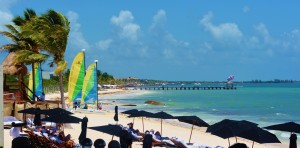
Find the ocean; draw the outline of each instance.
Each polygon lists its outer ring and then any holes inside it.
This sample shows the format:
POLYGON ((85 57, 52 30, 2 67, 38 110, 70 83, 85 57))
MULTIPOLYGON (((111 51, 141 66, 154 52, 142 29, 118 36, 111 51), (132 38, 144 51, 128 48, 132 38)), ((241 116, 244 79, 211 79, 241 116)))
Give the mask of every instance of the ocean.
MULTIPOLYGON (((151 90, 141 95, 128 94, 123 96, 111 96, 111 101, 128 104, 135 104, 138 106, 132 107, 118 107, 122 110, 132 109, 133 108, 146 110, 151 112, 164 111, 174 115, 196 115, 205 121, 210 124, 220 121, 223 119, 246 120, 258 123, 260 127, 286 122, 294 121, 295 122, 300 123, 300 83, 239 83, 234 85, 238 88, 235 90, 151 90), (145 100, 153 100, 161 102, 164 104, 159 106, 144 104, 145 100)), ((276 132, 280 137, 287 138, 289 137, 289 133, 281 132, 276 132)), ((223 86, 226 84, 213 84, 216 85, 223 86)))

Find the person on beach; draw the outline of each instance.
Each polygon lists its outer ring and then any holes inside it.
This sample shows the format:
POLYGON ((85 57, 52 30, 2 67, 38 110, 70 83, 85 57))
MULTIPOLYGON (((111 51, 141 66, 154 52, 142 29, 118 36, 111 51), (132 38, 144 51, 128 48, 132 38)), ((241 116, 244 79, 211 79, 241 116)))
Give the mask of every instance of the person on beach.
POLYGON ((120 143, 119 142, 115 140, 111 140, 108 145, 108 148, 121 148, 120 143))
POLYGON ((127 126, 127 131, 133 136, 134 140, 140 141, 143 140, 142 134, 141 136, 139 130, 134 130, 133 127, 133 123, 131 122, 127 124, 128 128, 127 126))
POLYGON ((74 101, 73 108, 75 112, 77 108, 77 104, 79 103, 75 102, 74 101))
POLYGON ((290 141, 289 148, 297 148, 297 135, 293 132, 292 132, 290 137, 290 141))
POLYGON ((168 140, 170 139, 166 137, 164 138, 161 137, 159 133, 159 135, 155 135, 154 131, 152 128, 150 131, 151 136, 152 134, 152 139, 156 142, 162 142, 170 146, 175 146, 175 144, 170 140, 168 140))
POLYGON ((42 102, 45 102, 45 93, 43 92, 41 96, 38 96, 42 102))
POLYGON ((13 139, 20 136, 20 133, 21 129, 22 128, 18 127, 13 126, 15 125, 15 122, 12 122, 12 126, 10 130, 10 137, 11 135, 13 139))

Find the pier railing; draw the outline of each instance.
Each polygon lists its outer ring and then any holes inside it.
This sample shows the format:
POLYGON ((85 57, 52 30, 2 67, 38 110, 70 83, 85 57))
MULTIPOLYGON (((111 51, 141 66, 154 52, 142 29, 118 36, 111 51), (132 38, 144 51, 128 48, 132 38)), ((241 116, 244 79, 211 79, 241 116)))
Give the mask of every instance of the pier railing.
POLYGON ((234 90, 238 89, 234 86, 229 86, 231 87, 225 86, 178 86, 180 87, 176 86, 138 86, 140 87, 135 87, 135 89, 146 90, 234 90))

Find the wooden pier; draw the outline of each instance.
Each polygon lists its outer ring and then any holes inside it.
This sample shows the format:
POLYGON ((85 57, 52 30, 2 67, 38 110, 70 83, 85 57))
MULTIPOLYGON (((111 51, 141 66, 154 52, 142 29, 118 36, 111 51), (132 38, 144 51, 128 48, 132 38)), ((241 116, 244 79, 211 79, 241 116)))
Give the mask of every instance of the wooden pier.
POLYGON ((145 87, 140 86, 142 87, 138 87, 135 89, 146 90, 235 90, 238 88, 234 87, 218 86, 190 86, 184 87, 186 86, 177 87, 179 86, 143 86, 145 87))

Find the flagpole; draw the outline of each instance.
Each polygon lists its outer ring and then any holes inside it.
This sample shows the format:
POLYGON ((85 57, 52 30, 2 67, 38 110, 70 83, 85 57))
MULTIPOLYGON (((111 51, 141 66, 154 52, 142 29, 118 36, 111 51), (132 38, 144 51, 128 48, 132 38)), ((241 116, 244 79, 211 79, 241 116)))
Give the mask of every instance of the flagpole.
POLYGON ((98 101, 98 79, 97 70, 97 66, 98 60, 93 61, 95 62, 96 66, 95 69, 96 67, 96 103, 97 101, 96 105, 97 111, 98 109, 98 104, 99 106, 98 101))
MULTIPOLYGON (((82 49, 83 54, 83 58, 84 70, 84 78, 86 74, 86 66, 85 62, 86 64, 85 57, 85 50, 87 49, 82 49)), ((84 98, 81 98, 81 100, 79 106, 83 103, 82 99, 84 98)), ((82 97, 82 92, 83 93, 81 88, 81 95, 82 97)), ((76 97, 75 99, 77 99, 76 97)), ((77 103, 77 100, 76 101, 77 103)))

